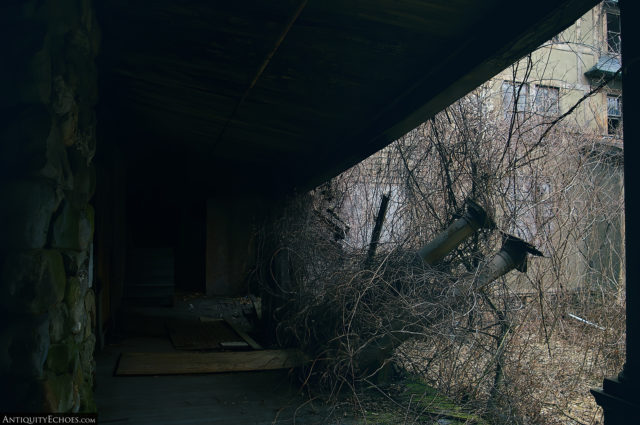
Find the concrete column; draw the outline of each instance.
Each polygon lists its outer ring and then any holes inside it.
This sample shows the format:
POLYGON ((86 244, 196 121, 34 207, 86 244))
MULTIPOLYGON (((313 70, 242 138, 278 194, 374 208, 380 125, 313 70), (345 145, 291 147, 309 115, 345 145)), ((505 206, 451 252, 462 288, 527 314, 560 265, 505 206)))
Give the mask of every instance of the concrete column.
POLYGON ((640 117, 640 45, 636 42, 640 36, 640 28, 636 22, 639 9, 638 3, 631 0, 620 0, 622 36, 623 97, 624 113, 623 120, 625 208, 626 290, 626 363, 617 377, 605 378, 603 387, 591 390, 598 404, 603 407, 604 413, 605 425, 640 423, 640 401, 637 396, 640 392, 640 338, 638 327, 640 323, 640 263, 637 259, 640 252, 638 245, 640 238, 640 222, 634 213, 640 199, 640 173, 636 162, 639 150, 637 144, 640 139, 640 125, 637 118, 640 117))

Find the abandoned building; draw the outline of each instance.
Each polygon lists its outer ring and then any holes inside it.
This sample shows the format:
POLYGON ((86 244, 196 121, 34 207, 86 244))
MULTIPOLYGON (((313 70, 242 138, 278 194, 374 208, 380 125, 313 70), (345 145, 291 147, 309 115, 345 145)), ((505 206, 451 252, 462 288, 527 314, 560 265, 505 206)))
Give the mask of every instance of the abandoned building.
MULTIPOLYGON (((288 389, 267 403, 261 396, 275 392, 266 375, 218 376, 209 381, 193 381, 192 401, 172 397, 185 391, 186 380, 151 381, 151 377, 113 377, 119 353, 108 345, 133 330, 155 332, 153 317, 139 315, 139 311, 198 310, 199 305, 185 296, 179 306, 170 307, 177 294, 200 293, 223 300, 248 294, 250 281, 246 273, 257 264, 255 228, 278 220, 286 196, 313 188, 392 142, 568 27, 599 2, 592 0, 542 0, 533 5, 499 1, 362 2, 318 1, 155 1, 27 0, 2 3, 2 123, 0 127, 0 412, 98 412, 99 418, 130 423, 182 423, 186 414, 196 423, 271 423, 274 416, 259 416, 267 407, 278 413, 288 389), (247 397, 243 413, 235 405, 239 393, 247 397)), ((640 231, 632 213, 625 218, 627 307, 626 363, 622 372, 592 391, 604 411, 606 424, 623 424, 640 413, 636 391, 640 389, 638 265, 634 245, 640 231)), ((638 134, 638 75, 637 6, 629 1, 608 1, 621 10, 619 29, 611 17, 611 44, 621 39, 622 84, 625 95, 625 206, 631 212, 638 195, 638 174, 633 165, 638 134)), ((606 129, 613 134, 619 129, 619 104, 612 92, 606 129)), ((608 61, 596 57, 594 67, 584 70, 594 77, 611 71, 608 61)), ((184 361, 163 357, 169 368, 184 371, 184 361)), ((285 364, 292 359, 274 351, 273 361, 285 364)), ((130 368, 134 376, 147 366, 144 359, 130 368)), ((131 354, 145 352, 144 346, 136 345, 131 354)))
MULTIPOLYGON (((612 199, 622 199, 622 99, 620 65, 620 10, 617 2, 602 2, 580 17, 574 24, 544 43, 533 52, 502 71, 461 100, 476 107, 461 118, 477 132, 490 132, 495 140, 487 145, 503 145, 503 140, 498 137, 523 127, 533 133, 537 125, 556 120, 571 111, 566 129, 571 134, 593 139, 593 146, 589 146, 589 154, 607 157, 598 166, 598 185, 612 199), (475 122, 471 114, 477 110, 485 110, 481 122, 475 122), (519 116, 509 131, 515 108, 519 116), (605 85, 593 94, 589 93, 606 81, 605 85)), ((343 180, 349 180, 349 190, 331 207, 351 231, 345 234, 345 246, 354 249, 367 245, 371 239, 374 223, 369 217, 375 216, 381 193, 389 194, 384 226, 379 239, 380 246, 390 249, 406 240, 408 233, 415 234, 418 230, 404 207, 414 195, 406 193, 403 163, 397 151, 403 142, 402 138, 380 150, 338 177, 333 184, 344 186, 343 180)), ((573 253, 567 258, 573 273, 563 281, 563 287, 577 288, 589 281, 595 286, 606 280, 622 282, 624 277, 621 273, 624 264, 621 214, 614 214, 585 237, 576 237, 572 244, 573 253)), ((519 213, 509 212, 518 219, 509 219, 507 231, 518 235, 525 240, 542 244, 540 216, 550 217, 555 215, 553 193, 559 191, 559 183, 550 177, 552 166, 535 176, 526 170, 515 173, 513 183, 505 180, 504 186, 517 188, 520 196, 508 202, 526 204, 519 213)), ((413 160, 410 168, 418 170, 420 180, 438 180, 426 177, 431 164, 413 160)), ((428 146, 428 138, 419 135, 423 125, 406 137, 408 143, 415 139, 428 146)), ((435 182, 421 189, 422 193, 438 196, 435 182)), ((554 145, 561 146, 564 138, 554 140, 554 145)), ((424 158, 427 154, 419 151, 413 155, 424 158)), ((566 144, 578 144, 578 140, 568 140, 566 144)), ((448 132, 442 139, 452 139, 448 132)))

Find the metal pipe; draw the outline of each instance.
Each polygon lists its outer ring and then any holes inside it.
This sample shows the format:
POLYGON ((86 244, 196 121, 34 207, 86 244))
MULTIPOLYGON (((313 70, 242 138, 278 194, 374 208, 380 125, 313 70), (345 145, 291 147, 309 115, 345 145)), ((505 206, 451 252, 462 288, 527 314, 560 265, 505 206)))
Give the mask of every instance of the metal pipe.
POLYGON ((503 234, 503 244, 501 250, 488 262, 480 273, 476 282, 477 288, 482 288, 514 269, 524 273, 527 269, 527 254, 531 254, 537 256, 543 256, 543 254, 530 244, 521 239, 511 235, 503 234))
POLYGON ((439 234, 430 242, 418 251, 419 256, 427 265, 433 265, 440 261, 449 253, 475 232, 481 228, 492 228, 495 226, 492 220, 483 208, 472 200, 467 200, 468 208, 466 213, 460 218, 455 221, 439 234))

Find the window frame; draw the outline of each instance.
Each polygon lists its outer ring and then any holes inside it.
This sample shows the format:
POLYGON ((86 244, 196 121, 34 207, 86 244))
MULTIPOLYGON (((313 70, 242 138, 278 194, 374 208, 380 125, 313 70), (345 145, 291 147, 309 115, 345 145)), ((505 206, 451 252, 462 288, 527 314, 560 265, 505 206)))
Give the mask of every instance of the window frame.
POLYGON ((619 12, 609 10, 605 12, 606 28, 606 43, 607 51, 612 53, 619 54, 621 53, 621 35, 620 20, 620 16, 619 12), (616 28, 614 29, 611 28, 613 23, 615 23, 616 28))
POLYGON ((515 104, 517 114, 522 115, 531 112, 530 100, 531 88, 529 83, 517 82, 510 80, 502 80, 501 87, 502 107, 505 118, 510 118, 514 112, 514 106, 515 104))
POLYGON ((606 93, 607 103, 607 134, 610 136, 614 136, 618 134, 622 124, 623 107, 622 104, 622 95, 617 93, 606 93), (616 103, 614 107, 612 107, 612 103, 616 103))
POLYGON ((560 111, 560 91, 559 87, 550 85, 541 84, 537 84, 534 86, 533 105, 533 110, 540 115, 554 117, 559 115, 560 111), (543 97, 540 93, 544 93, 543 97), (551 92, 554 96, 550 96, 551 92))

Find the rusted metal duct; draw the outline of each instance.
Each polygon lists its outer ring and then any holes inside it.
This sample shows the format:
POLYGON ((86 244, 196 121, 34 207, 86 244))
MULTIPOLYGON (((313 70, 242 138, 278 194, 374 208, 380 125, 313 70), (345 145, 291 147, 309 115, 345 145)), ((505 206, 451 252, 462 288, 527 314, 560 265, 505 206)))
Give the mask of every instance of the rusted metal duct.
POLYGON ((510 271, 514 269, 524 273, 527 269, 527 254, 531 254, 537 256, 545 256, 532 245, 523 240, 512 235, 503 234, 503 244, 501 250, 490 260, 480 273, 475 284, 478 288, 482 288, 510 271))
POLYGON ((426 264, 433 265, 441 260, 461 243, 475 232, 481 228, 493 228, 495 225, 493 221, 482 207, 472 200, 467 200, 468 210, 462 217, 458 219, 426 245, 418 251, 418 255, 426 264))

